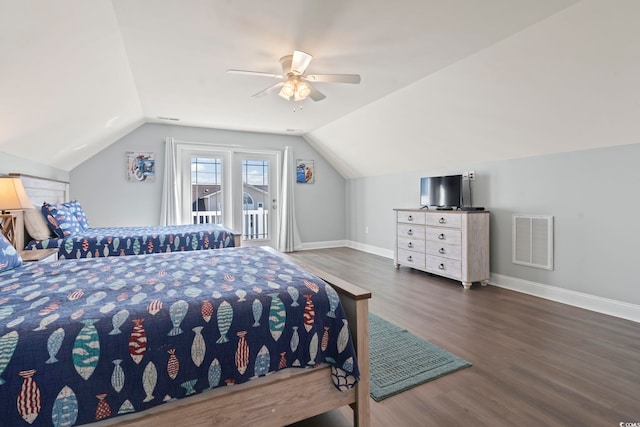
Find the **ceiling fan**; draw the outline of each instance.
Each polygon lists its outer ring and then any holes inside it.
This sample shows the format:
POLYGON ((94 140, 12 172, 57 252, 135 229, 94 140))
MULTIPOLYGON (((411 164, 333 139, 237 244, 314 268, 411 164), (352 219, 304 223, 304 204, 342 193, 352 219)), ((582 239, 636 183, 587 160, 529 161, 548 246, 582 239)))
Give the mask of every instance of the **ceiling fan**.
POLYGON ((284 74, 277 74, 265 72, 229 69, 228 73, 270 77, 282 80, 252 95, 251 98, 259 98, 275 92, 279 90, 278 95, 288 100, 301 101, 308 97, 315 101, 319 101, 327 97, 309 83, 311 82, 359 84, 361 79, 359 74, 313 74, 307 75, 305 72, 313 57, 309 54, 298 50, 294 50, 293 55, 288 55, 281 58, 280 61, 282 68, 284 74))

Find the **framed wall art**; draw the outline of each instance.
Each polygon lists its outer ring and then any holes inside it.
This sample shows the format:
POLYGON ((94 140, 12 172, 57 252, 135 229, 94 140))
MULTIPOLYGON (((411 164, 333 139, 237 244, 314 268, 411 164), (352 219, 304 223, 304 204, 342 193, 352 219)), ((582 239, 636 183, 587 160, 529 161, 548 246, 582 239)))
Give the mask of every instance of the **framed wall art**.
POLYGON ((155 182, 155 154, 152 152, 126 152, 126 159, 127 181, 136 182, 155 182))
POLYGON ((313 184, 315 181, 315 173, 314 160, 307 160, 298 159, 296 162, 296 182, 304 184, 313 184))

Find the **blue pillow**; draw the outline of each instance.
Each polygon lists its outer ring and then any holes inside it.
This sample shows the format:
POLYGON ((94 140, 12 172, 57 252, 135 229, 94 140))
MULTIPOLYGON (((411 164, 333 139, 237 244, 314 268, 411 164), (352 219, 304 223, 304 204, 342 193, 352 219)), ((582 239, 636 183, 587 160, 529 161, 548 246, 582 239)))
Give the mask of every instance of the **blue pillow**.
POLYGON ((11 244, 1 232, 0 235, 0 272, 12 269, 21 266, 23 262, 19 254, 15 248, 11 244))
POLYGON ((80 203, 76 200, 71 200, 73 201, 63 203, 62 206, 68 208, 79 223, 82 230, 83 231, 89 228, 89 224, 85 213, 80 203))
POLYGON ((47 219, 49 226, 56 235, 60 238, 68 237, 83 231, 79 222, 69 208, 61 204, 55 205, 51 205, 44 201, 42 208, 42 213, 47 219))

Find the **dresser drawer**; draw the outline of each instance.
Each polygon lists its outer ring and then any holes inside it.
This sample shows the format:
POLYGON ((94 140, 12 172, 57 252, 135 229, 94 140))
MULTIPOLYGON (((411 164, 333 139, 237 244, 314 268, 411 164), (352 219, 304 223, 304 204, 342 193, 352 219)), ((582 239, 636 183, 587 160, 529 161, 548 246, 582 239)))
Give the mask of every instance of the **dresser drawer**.
POLYGON ((461 261, 428 255, 426 257, 426 269, 436 274, 443 275, 456 279, 461 279, 461 261))
POLYGON ((400 264, 418 269, 425 270, 425 255, 407 250, 398 249, 398 258, 397 262, 400 264))
POLYGON ((403 249, 418 252, 425 253, 425 240, 406 238, 398 237, 398 249, 403 249))
POLYGON ((413 239, 417 239, 424 240, 425 238, 425 225, 418 225, 404 224, 398 223, 397 228, 398 238, 404 237, 413 239))
POLYGON ((397 221, 400 223, 405 223, 425 225, 425 212, 401 211, 397 211, 397 221))
POLYGON ((461 245, 461 231, 459 230, 448 229, 442 228, 430 227, 426 229, 426 240, 457 245, 461 245))
POLYGON ((461 215, 457 214, 435 213, 426 213, 426 224, 430 226, 439 227, 457 228, 461 228, 461 215))
POLYGON ((461 260, 461 246, 431 241, 426 242, 426 249, 425 251, 427 255, 433 255, 433 256, 449 258, 450 259, 461 260))

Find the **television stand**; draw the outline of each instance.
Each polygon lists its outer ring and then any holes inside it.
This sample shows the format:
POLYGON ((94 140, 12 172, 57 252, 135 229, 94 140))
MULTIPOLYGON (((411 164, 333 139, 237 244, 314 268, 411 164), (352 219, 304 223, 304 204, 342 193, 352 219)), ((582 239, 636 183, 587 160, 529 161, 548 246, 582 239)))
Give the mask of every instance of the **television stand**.
POLYGON ((396 214, 396 244, 394 252, 394 264, 397 269, 401 265, 460 281, 466 290, 470 288, 473 282, 479 282, 483 285, 487 284, 490 278, 489 263, 490 254, 489 241, 489 232, 490 218, 489 211, 426 211, 418 209, 394 209, 396 214))

